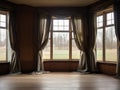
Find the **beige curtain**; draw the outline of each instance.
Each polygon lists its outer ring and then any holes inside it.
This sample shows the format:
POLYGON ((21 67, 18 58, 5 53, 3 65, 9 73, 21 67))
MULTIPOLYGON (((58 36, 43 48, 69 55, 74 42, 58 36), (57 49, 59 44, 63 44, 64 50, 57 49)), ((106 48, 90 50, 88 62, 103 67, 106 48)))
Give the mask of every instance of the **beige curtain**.
POLYGON ((48 41, 50 27, 51 21, 51 16, 40 16, 39 19, 39 23, 38 27, 39 25, 38 36, 38 56, 37 67, 37 71, 43 71, 44 70, 43 66, 44 68, 43 64, 42 55, 42 51, 46 45, 48 41))
POLYGON ((10 15, 9 20, 9 31, 10 43, 12 50, 11 64, 11 72, 19 72, 20 70, 20 63, 17 59, 17 36, 16 23, 16 15, 14 11, 11 11, 9 15, 10 15))
POLYGON ((80 60, 79 61, 79 71, 82 72, 90 72, 88 73, 94 72, 95 68, 95 60, 93 51, 95 40, 95 33, 96 35, 95 29, 89 29, 92 30, 91 33, 89 32, 87 27, 89 27, 89 23, 88 25, 89 21, 88 23, 89 19, 88 21, 89 18, 87 18, 80 16, 72 16, 72 27, 73 25, 72 29, 73 27, 74 36, 76 44, 80 51, 82 51, 82 55, 80 60))

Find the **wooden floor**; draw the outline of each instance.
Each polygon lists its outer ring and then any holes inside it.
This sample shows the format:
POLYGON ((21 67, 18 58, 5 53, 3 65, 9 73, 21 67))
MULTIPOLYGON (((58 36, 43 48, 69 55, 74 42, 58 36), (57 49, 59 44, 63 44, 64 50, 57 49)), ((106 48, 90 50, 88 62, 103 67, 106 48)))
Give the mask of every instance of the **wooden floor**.
POLYGON ((113 77, 104 75, 96 74, 82 74, 74 72, 70 73, 54 73, 38 74, 35 73, 31 74, 26 74, 12 75, 0 76, 0 90, 120 90, 120 80, 113 77))

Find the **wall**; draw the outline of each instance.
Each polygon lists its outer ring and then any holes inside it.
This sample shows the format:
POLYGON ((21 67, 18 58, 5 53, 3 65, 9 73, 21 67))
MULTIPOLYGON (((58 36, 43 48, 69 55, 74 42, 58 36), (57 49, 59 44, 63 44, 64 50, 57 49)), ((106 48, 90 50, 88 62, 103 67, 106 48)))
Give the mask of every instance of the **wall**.
POLYGON ((0 9, 3 10, 8 10, 6 11, 13 10, 16 6, 16 5, 10 2, 8 2, 5 0, 0 0, 0 9))
POLYGON ((76 15, 74 16, 79 15, 84 15, 82 14, 86 13, 86 7, 39 7, 37 8, 39 13, 45 15, 50 15, 62 18, 63 17, 68 17, 72 15, 76 15))
POLYGON ((35 49, 34 44, 33 37, 34 33, 34 29, 35 23, 34 25, 35 19, 35 9, 31 7, 27 6, 19 5, 21 6, 18 6, 16 10, 17 21, 17 25, 18 41, 17 39, 18 43, 17 41, 18 49, 18 60, 20 60, 21 67, 21 71, 24 72, 32 72, 35 68, 34 52, 34 47, 35 49))

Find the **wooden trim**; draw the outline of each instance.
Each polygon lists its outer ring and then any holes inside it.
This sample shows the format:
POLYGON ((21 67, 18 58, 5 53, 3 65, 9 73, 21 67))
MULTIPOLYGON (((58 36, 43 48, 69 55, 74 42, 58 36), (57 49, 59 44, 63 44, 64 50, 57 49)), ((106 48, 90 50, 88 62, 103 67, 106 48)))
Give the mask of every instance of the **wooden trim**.
POLYGON ((106 9, 100 11, 96 13, 98 17, 99 16, 104 14, 102 13, 108 13, 113 11, 113 5, 112 5, 106 9))
POLYGON ((109 64, 117 64, 117 62, 111 61, 104 61, 106 62, 101 61, 97 61, 97 63, 109 64))
MULTIPOLYGON (((72 40, 75 38, 72 38, 72 33, 73 31, 71 29, 71 21, 70 17, 61 19, 57 18, 59 19, 56 19, 54 16, 52 19, 52 28, 50 32, 50 59, 51 61, 55 60, 54 58, 53 60, 53 33, 56 32, 64 32, 62 33, 66 32, 69 33, 69 59, 65 59, 70 61, 71 59, 71 61, 75 59, 72 59, 72 40), (53 31, 53 20, 65 20, 69 20, 69 30, 67 31, 59 30, 61 31, 53 31)), ((57 61, 60 59, 56 59, 56 60, 57 61)), ((48 59, 44 59, 47 60, 48 62, 48 59)), ((60 60, 61 62, 62 60, 63 59, 60 60)), ((63 60, 65 60, 64 58, 63 60)))
POLYGON ((106 32, 106 27, 110 27, 115 25, 114 24, 108 25, 107 24, 107 13, 113 12, 113 6, 110 6, 110 7, 106 9, 101 11, 101 12, 96 13, 96 17, 102 15, 103 15, 103 26, 101 27, 96 28, 99 29, 103 29, 103 43, 102 41, 103 45, 103 55, 102 53, 103 57, 103 61, 106 62, 106 46, 105 48, 106 44, 105 42, 106 32))
POLYGON ((50 31, 51 35, 50 42, 50 59, 53 60, 53 19, 52 21, 52 30, 50 31))
POLYGON ((106 29, 105 31, 106 23, 106 14, 103 14, 103 59, 104 63, 106 59, 105 56, 106 58, 106 54, 105 41, 105 37, 106 33, 105 35, 106 31, 105 33, 106 29))
POLYGON ((70 71, 77 71, 79 61, 68 61, 70 60, 66 61, 65 60, 61 61, 44 61, 44 67, 45 71, 54 71, 56 72, 63 71, 61 72, 65 71, 69 72, 70 71))
POLYGON ((111 62, 97 62, 97 67, 99 72, 105 74, 112 75, 116 75, 116 65, 118 64, 111 62))
POLYGON ((71 20, 69 18, 69 59, 72 60, 72 38, 71 25, 71 20))

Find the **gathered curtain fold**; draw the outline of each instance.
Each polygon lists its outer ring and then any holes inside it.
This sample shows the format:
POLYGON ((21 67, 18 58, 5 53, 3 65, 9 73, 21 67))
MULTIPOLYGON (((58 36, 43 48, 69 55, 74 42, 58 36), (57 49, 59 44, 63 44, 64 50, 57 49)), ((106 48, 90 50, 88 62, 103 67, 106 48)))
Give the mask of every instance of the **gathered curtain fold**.
POLYGON ((10 43, 12 51, 11 64, 11 71, 12 73, 17 72, 21 71, 20 70, 20 63, 17 59, 17 44, 16 46, 17 42, 17 36, 16 23, 16 15, 14 11, 11 11, 9 15, 9 31, 10 43))
POLYGON ((95 71, 95 58, 93 50, 94 48, 95 40, 96 36, 96 32, 94 28, 92 29, 90 29, 91 30, 93 31, 90 31, 89 32, 89 28, 86 28, 87 26, 89 27, 89 25, 88 23, 89 23, 86 18, 79 16, 72 16, 72 24, 73 32, 75 40, 75 42, 79 50, 82 51, 81 59, 79 60, 78 71, 83 72, 90 72, 90 73, 95 71))
POLYGON ((44 69, 43 65, 42 54, 43 54, 42 51, 45 47, 48 41, 49 36, 49 32, 51 24, 51 16, 39 16, 38 29, 38 43, 37 41, 38 47, 38 51, 37 49, 38 54, 37 67, 37 71, 43 71, 44 69))
POLYGON ((120 24, 119 26, 120 22, 120 1, 118 0, 116 0, 114 4, 114 11, 115 25, 115 31, 118 42, 118 53, 117 64, 116 71, 117 77, 120 77, 120 24))

